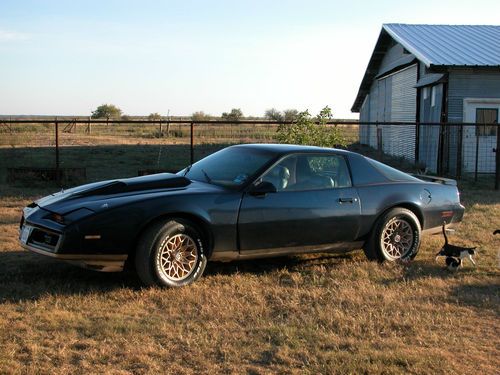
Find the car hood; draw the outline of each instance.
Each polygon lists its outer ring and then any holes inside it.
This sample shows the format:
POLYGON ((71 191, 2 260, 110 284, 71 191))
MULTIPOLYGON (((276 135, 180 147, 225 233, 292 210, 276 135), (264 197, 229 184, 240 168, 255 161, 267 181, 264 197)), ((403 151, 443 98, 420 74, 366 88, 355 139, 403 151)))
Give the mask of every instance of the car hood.
POLYGON ((158 192, 163 193, 174 190, 185 189, 192 184, 192 181, 183 176, 166 173, 124 179, 110 180, 83 185, 56 193, 42 198, 36 201, 35 204, 44 209, 61 214, 64 214, 73 210, 84 207, 98 212, 100 207, 107 208, 107 205, 103 206, 102 201, 106 201, 116 198, 123 198, 123 201, 130 201, 135 196, 149 192, 152 193, 158 192))

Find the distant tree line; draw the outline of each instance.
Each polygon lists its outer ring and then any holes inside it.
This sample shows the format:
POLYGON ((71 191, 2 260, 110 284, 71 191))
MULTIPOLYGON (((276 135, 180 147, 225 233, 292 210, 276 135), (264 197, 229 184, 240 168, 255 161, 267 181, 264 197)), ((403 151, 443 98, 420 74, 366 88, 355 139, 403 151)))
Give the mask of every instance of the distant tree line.
MULTIPOLYGON (((340 130, 335 126, 325 126, 333 117, 331 109, 327 106, 321 110, 319 114, 315 117, 311 116, 307 110, 300 112, 295 109, 289 109, 282 111, 272 108, 266 110, 264 116, 267 119, 282 122, 277 129, 277 138, 280 143, 311 145, 333 147, 345 147, 346 142, 340 130)), ((113 104, 102 104, 92 113, 91 117, 95 119, 128 119, 128 115, 123 115, 122 110, 113 104)), ((227 112, 223 112, 221 118, 225 120, 237 122, 244 117, 241 108, 234 108, 227 112)), ((191 119, 197 121, 209 120, 214 118, 214 117, 202 111, 198 111, 191 114, 191 119)), ((150 114, 147 118, 152 121, 161 120, 161 115, 156 112, 150 114)))
MULTIPOLYGON (((91 114, 91 118, 96 119, 130 119, 130 116, 123 114, 123 111, 115 105, 111 104, 102 104, 95 109, 91 114)), ((296 109, 288 109, 280 111, 273 107, 265 111, 264 118, 268 120, 283 122, 296 122, 304 112, 300 112, 296 109)), ((244 118, 251 119, 259 119, 259 117, 245 117, 241 109, 239 108, 233 108, 227 112, 223 112, 219 118, 226 120, 236 122, 244 118)), ((192 112, 191 119, 195 121, 201 121, 215 119, 219 117, 204 113, 206 112, 201 111, 192 112)), ((162 115, 157 112, 148 114, 147 119, 151 121, 157 121, 162 119, 162 115)), ((321 121, 321 115, 317 115, 316 121, 321 121)))
POLYGON ((280 121, 296 121, 297 117, 298 117, 299 111, 295 109, 289 109, 282 111, 282 112, 274 108, 272 108, 265 111, 265 118, 269 120, 280 121))

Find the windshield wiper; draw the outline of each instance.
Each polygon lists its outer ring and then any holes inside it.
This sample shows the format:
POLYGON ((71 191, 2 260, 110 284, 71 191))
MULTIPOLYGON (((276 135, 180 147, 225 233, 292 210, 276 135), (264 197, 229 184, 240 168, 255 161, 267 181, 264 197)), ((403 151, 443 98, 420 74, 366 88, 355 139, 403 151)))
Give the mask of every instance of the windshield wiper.
POLYGON ((209 176, 204 169, 201 169, 201 170, 205 177, 207 182, 210 183, 212 182, 212 180, 209 176))

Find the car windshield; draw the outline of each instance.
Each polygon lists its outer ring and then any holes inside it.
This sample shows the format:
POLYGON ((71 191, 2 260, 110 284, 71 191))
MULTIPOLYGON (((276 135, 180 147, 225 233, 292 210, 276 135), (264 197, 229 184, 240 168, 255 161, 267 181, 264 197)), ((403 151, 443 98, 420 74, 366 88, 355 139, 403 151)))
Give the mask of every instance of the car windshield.
POLYGON ((231 187, 237 187, 244 184, 257 172, 271 161, 275 155, 268 151, 252 149, 244 147, 230 147, 214 153, 195 163, 191 166, 179 172, 180 175, 184 175, 190 179, 193 180, 211 183, 217 185, 231 187))

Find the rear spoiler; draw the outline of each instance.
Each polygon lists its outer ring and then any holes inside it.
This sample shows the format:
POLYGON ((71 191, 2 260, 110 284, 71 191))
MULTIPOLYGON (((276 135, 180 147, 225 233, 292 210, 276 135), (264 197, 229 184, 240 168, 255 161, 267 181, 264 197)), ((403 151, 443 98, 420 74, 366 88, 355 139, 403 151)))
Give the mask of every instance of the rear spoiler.
POLYGON ((457 186, 457 184, 456 180, 441 177, 425 175, 413 174, 411 175, 421 180, 448 185, 457 186))

